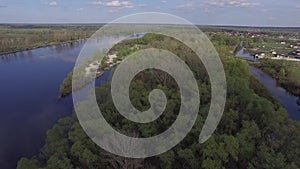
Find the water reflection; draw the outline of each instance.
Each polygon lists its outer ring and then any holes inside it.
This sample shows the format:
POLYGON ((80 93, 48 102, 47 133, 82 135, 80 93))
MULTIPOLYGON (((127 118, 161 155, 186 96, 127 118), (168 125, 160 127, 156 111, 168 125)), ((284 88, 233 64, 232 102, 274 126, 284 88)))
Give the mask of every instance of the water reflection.
POLYGON ((62 60, 62 61, 75 63, 78 54, 85 43, 86 41, 82 40, 71 43, 68 43, 57 45, 50 46, 36 49, 25 51, 1 55, 0 56, 0 61, 3 63, 9 63, 18 61, 23 62, 29 61, 33 61, 37 59, 53 58, 62 60))

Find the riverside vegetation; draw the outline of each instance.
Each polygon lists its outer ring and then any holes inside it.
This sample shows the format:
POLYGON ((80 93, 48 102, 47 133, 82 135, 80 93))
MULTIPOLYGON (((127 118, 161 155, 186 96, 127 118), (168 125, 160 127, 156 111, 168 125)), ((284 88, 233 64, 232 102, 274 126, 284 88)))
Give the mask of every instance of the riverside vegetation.
MULTIPOLYGON (((152 34, 140 39, 132 40, 119 44, 114 48, 125 50, 139 43, 143 48, 156 47, 171 51, 185 61, 193 72, 197 80, 200 92, 201 102, 198 118, 192 130, 182 142, 172 149, 161 155, 145 159, 132 159, 120 157, 109 153, 98 147, 85 133, 81 127, 74 112, 72 117, 61 118, 47 133, 46 142, 40 153, 31 158, 21 158, 18 164, 17 169, 40 168, 50 169, 83 168, 89 169, 100 168, 155 168, 178 169, 186 168, 199 169, 245 168, 250 169, 258 168, 271 169, 295 169, 300 168, 300 123, 290 119, 277 100, 272 97, 265 87, 261 84, 251 75, 247 62, 241 59, 232 56, 231 52, 239 45, 239 41, 233 43, 224 36, 217 35, 211 39, 219 53, 224 66, 227 80, 227 102, 222 119, 217 129, 210 139, 203 144, 198 144, 198 137, 208 112, 210 99, 210 85, 208 76, 203 65, 189 48, 172 38, 152 34)), ((132 104, 141 111, 149 109, 148 96, 150 91, 156 88, 162 89, 169 100, 164 114, 154 122, 146 124, 137 124, 124 119, 116 110, 109 92, 109 82, 96 88, 96 94, 100 109, 108 122, 117 130, 127 135, 139 137, 148 137, 162 132, 175 120, 180 107, 180 94, 174 80, 165 73, 155 70, 147 70, 136 76, 130 87, 130 95, 132 104)))
MULTIPOLYGON (((300 63, 291 61, 281 60, 275 60, 264 58, 266 59, 259 59, 259 61, 253 65, 269 75, 277 81, 278 85, 286 89, 290 93, 300 98, 300 63)), ((248 38, 244 39, 244 46, 251 55, 262 52, 267 55, 265 56, 274 57, 271 51, 275 51, 279 54, 283 54, 286 56, 290 56, 292 52, 296 50, 289 46, 293 44, 297 44, 297 41, 288 39, 273 38, 267 37, 258 37, 254 38, 248 38), (285 44, 281 44, 282 41, 285 44)))
POLYGON ((287 90, 288 92, 293 94, 296 96, 300 97, 300 63, 296 62, 287 61, 281 60, 261 59, 260 58, 259 63, 253 65, 259 68, 277 80, 279 86, 281 86, 287 90))
POLYGON ((10 25, 0 24, 0 54, 10 53, 15 52, 32 49, 40 47, 58 44, 64 43, 73 42, 80 39, 85 39, 91 36, 95 31, 99 29, 99 25, 66 25, 24 25, 20 24, 14 25, 10 25))

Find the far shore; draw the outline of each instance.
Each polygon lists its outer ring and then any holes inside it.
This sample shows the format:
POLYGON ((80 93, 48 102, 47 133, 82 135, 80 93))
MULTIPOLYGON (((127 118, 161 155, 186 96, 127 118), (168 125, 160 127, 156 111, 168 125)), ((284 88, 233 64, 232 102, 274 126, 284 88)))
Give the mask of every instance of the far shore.
POLYGON ((51 42, 47 44, 35 46, 33 47, 28 47, 23 49, 10 51, 8 52, 0 52, 0 56, 12 54, 18 53, 19 52, 28 51, 40 48, 48 47, 58 45, 68 44, 78 42, 83 40, 87 40, 89 38, 85 38, 83 39, 79 39, 70 41, 58 42, 51 42))

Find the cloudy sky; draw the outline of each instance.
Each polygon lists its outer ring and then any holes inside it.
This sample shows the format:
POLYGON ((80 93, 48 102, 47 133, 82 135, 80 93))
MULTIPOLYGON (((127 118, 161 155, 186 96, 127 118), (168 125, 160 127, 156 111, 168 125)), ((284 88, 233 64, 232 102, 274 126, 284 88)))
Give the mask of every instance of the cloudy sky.
POLYGON ((235 25, 258 26, 300 26, 300 0, 286 0, 282 1, 276 0, 148 0, 99 0, 42 0, 0 0, 0 23, 102 23, 111 21, 125 15, 141 12, 161 12, 173 14, 184 18, 195 24, 206 25, 235 25))

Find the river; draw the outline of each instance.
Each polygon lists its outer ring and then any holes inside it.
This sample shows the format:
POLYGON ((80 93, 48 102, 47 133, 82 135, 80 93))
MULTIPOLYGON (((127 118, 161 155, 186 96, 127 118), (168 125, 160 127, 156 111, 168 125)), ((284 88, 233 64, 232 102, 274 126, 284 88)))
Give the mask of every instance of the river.
MULTIPOLYGON (((120 35, 95 39, 89 41, 81 40, 74 43, 67 43, 60 45, 55 45, 26 51, 3 55, 0 55, 0 76, 1 80, 0 89, 0 111, 1 115, 0 122, 0 169, 12 169, 16 168, 18 160, 22 157, 31 157, 37 154, 44 144, 47 130, 51 128, 56 123, 59 118, 70 116, 73 109, 73 103, 71 95, 62 99, 58 99, 60 85, 64 79, 74 67, 77 58, 84 45, 88 44, 85 49, 86 54, 92 56, 96 50, 102 51, 108 48, 110 44, 124 40, 134 39, 143 37, 146 34, 142 33, 127 37, 120 35)), ((100 86, 103 81, 108 81, 111 70, 108 70, 99 78, 93 83, 89 84, 79 91, 85 93, 95 86, 100 86)))
MULTIPOLYGON (((45 142, 46 131, 52 127, 60 117, 70 116, 73 108, 73 104, 71 96, 59 100, 59 87, 63 80, 73 68, 78 55, 86 41, 79 41, 74 43, 45 47, 27 51, 4 55, 0 55, 0 77, 1 81, 0 88, 0 110, 1 114, 0 123, 0 168, 7 169, 16 168, 16 164, 20 157, 30 157, 37 154, 45 142)), ((108 81, 109 71, 96 81, 96 85, 100 85, 100 81, 108 81)))
MULTIPOLYGON (((276 80, 271 77, 265 73, 261 70, 253 66, 250 66, 250 70, 253 76, 255 76, 270 92, 274 97, 281 101, 282 106, 286 109, 289 115, 289 118, 296 120, 300 120, 300 107, 297 103, 298 97, 293 95, 288 92, 283 88, 278 86, 276 80)), ((245 48, 243 48, 238 52, 237 51, 236 56, 244 59, 252 61, 257 62, 257 60, 247 52, 245 48)))

